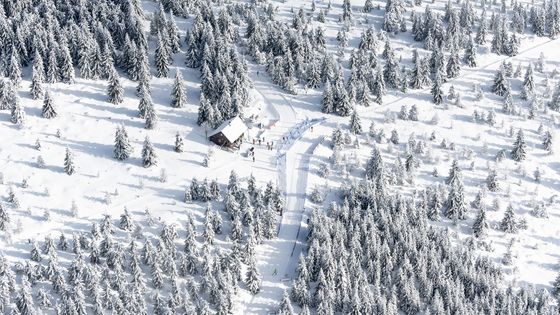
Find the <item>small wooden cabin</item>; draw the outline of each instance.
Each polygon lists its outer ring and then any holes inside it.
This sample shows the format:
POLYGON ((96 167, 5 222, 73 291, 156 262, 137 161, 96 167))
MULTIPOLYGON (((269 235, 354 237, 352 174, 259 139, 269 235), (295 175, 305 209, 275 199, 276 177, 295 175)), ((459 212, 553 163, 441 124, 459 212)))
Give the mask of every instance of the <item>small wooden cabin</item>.
POLYGON ((244 135, 247 130, 247 126, 245 124, 242 119, 237 116, 233 118, 225 121, 209 135, 209 140, 222 147, 234 148, 238 149, 242 141, 244 135))

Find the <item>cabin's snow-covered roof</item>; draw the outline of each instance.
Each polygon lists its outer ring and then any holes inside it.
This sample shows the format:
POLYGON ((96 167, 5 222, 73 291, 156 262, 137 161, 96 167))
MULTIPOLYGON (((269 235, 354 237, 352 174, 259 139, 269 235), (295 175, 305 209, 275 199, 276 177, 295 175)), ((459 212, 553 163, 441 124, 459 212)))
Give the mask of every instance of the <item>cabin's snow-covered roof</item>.
POLYGON ((246 126, 239 116, 234 117, 234 118, 224 121, 219 127, 209 134, 209 138, 210 137, 217 134, 222 133, 230 143, 234 142, 245 132, 247 128, 246 126))

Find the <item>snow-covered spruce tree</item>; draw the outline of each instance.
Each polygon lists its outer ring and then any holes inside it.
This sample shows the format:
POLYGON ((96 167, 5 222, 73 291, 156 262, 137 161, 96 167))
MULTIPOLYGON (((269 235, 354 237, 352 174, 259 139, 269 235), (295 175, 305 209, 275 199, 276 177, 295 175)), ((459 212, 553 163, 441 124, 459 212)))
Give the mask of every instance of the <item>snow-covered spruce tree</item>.
POLYGON ((467 43, 467 47, 465 48, 464 61, 467 66, 471 67, 475 67, 477 66, 476 55, 477 48, 472 37, 473 36, 469 36, 469 39, 467 43))
POLYGON ((331 137, 331 145, 333 149, 337 148, 341 148, 344 142, 343 137, 342 131, 338 125, 333 131, 331 137))
POLYGON ((459 55, 454 45, 449 56, 446 70, 448 79, 449 78, 455 78, 459 76, 460 72, 460 64, 459 55))
POLYGON ((42 117, 45 118, 50 119, 54 118, 58 115, 52 99, 51 98, 49 91, 46 91, 44 99, 42 109, 42 117))
POLYGON ((124 90, 118 73, 111 63, 109 66, 109 80, 107 89, 108 99, 109 102, 115 105, 122 103, 123 101, 124 90))
POLYGON ((431 89, 432 99, 433 103, 437 105, 441 104, 443 100, 443 93, 442 86, 443 80, 440 73, 438 72, 437 72, 431 89))
POLYGON ((372 0, 366 0, 364 4, 363 11, 363 12, 367 13, 371 12, 374 8, 372 0))
POLYGON ((6 231, 8 228, 9 224, 11 220, 6 208, 0 202, 0 231, 6 231))
POLYGON ((201 92, 200 100, 200 104, 198 110, 198 114, 197 123, 199 126, 203 126, 207 128, 211 128, 218 124, 217 123, 214 113, 214 110, 210 101, 206 98, 205 94, 201 92))
POLYGON ((155 151, 155 149, 149 138, 149 136, 146 136, 144 142, 141 154, 142 158, 143 166, 147 168, 152 166, 157 165, 157 155, 155 151))
POLYGON ((248 267, 245 279, 245 282, 249 291, 250 292, 254 295, 258 293, 260 291, 261 287, 261 280, 260 278, 261 276, 256 266, 256 262, 254 258, 250 256, 248 263, 248 267))
POLYGON ((513 148, 511 152, 511 156, 513 160, 518 162, 522 161, 526 159, 526 154, 527 146, 525 142, 523 130, 521 128, 517 133, 516 140, 514 143, 513 148))
POLYGON ((352 16, 351 1, 349 0, 344 0, 342 6, 343 12, 342 17, 342 21, 350 21, 352 20, 352 16))
POLYGON ((428 209, 427 216, 429 220, 434 221, 439 221, 440 217, 440 212, 442 208, 442 200, 441 200, 439 192, 436 190, 437 191, 433 191, 428 209))
POLYGON ((62 251, 67 251, 68 249, 68 242, 64 233, 61 233, 60 238, 59 236, 59 241, 57 245, 58 249, 62 251))
POLYGON ((507 79, 505 73, 504 67, 500 67, 494 78, 493 84, 492 87, 492 92, 500 96, 505 96, 509 89, 509 84, 507 79))
POLYGON ((113 152, 116 159, 122 161, 126 160, 129 158, 133 151, 132 147, 129 140, 127 131, 124 126, 117 127, 115 134, 115 141, 114 148, 113 152))
POLYGON ((66 150, 64 162, 64 170, 67 175, 72 175, 75 173, 76 169, 74 161, 74 156, 72 152, 69 148, 66 148, 66 150))
POLYGON ((0 80, 0 110, 10 110, 14 107, 17 100, 17 97, 16 88, 12 82, 11 81, 11 80, 6 81, 0 80))
POLYGON ((409 118, 409 111, 407 106, 406 105, 402 105, 400 110, 398 114, 398 118, 402 120, 408 120, 409 118))
POLYGON ((557 298, 559 298, 560 296, 560 275, 559 273, 552 284, 552 294, 557 298))
POLYGON ((175 136, 175 138, 174 151, 180 153, 184 151, 184 143, 183 139, 179 133, 178 131, 175 136))
POLYGON ((171 96, 171 107, 176 108, 181 108, 185 107, 187 103, 186 92, 184 86, 183 79, 181 73, 178 68, 176 70, 176 74, 171 96))
POLYGON ((389 139, 390 142, 396 145, 399 144, 399 138, 398 131, 395 129, 394 128, 391 132, 391 135, 389 139))
POLYGON ((542 144, 544 149, 550 153, 552 152, 552 145, 553 137, 551 132, 549 131, 551 130, 547 130, 544 134, 543 140, 542 144))
MULTIPOLYGON (((179 29, 176 24, 173 13, 172 15, 171 13, 169 19, 167 22, 167 29, 166 27, 168 34, 168 43, 170 50, 171 53, 178 53, 181 46, 180 39, 179 29)), ((179 7, 180 5, 175 3, 175 7, 179 7)))
POLYGON ((59 72, 57 59, 56 52, 56 48, 54 47, 50 47, 48 54, 48 61, 46 65, 46 74, 45 78, 47 83, 55 83, 59 81, 59 72))
POLYGON ((350 115, 352 111, 352 103, 345 88, 342 85, 337 92, 337 98, 335 99, 334 108, 335 112, 340 116, 341 116, 345 117, 350 115))
POLYGON ((334 95, 331 86, 330 80, 327 80, 324 87, 322 103, 322 112, 325 113, 329 114, 334 112, 334 104, 335 100, 334 99, 334 95))
POLYGON ((427 67, 425 65, 425 58, 417 57, 412 70, 411 74, 410 87, 414 89, 418 89, 422 88, 430 83, 429 75, 427 67))
POLYGON ((45 91, 43 86, 44 80, 44 73, 43 60, 37 49, 35 55, 33 62, 31 83, 30 92, 33 99, 38 99, 43 97, 45 91))
POLYGON ((496 170, 491 170, 488 175, 486 179, 486 184, 489 191, 494 192, 498 191, 500 190, 497 173, 496 170))
POLYGON ((399 65, 397 60, 393 53, 390 53, 386 62, 383 69, 383 76, 385 84, 390 88, 397 89, 401 80, 400 75, 399 65))
POLYGON ((60 81, 67 84, 71 84, 75 82, 75 72, 71 55, 67 43, 62 43, 60 50, 59 62, 60 66, 59 69, 60 81))
POLYGON ((22 126, 24 125, 26 120, 26 116, 24 108, 16 98, 16 100, 15 104, 12 108, 10 121, 14 124, 19 125, 17 126, 22 126))
POLYGON ((513 102, 513 97, 510 89, 505 90, 507 91, 504 97, 502 105, 502 109, 504 113, 511 115, 515 112, 515 110, 513 102))
POLYGON ((404 11, 404 3, 400 0, 386 0, 385 14, 382 29, 390 33, 395 33, 399 31, 399 27, 402 19, 402 15, 404 11))
POLYGON ((560 82, 558 82, 555 88, 555 90, 550 101, 549 103, 548 101, 548 107, 553 110, 556 111, 560 111, 560 82))
POLYGON ((162 37, 161 33, 157 33, 157 46, 154 53, 154 59, 156 70, 156 76, 161 78, 162 77, 167 77, 169 70, 169 58, 170 60, 169 52, 169 48, 166 41, 162 37))
POLYGON ((446 202, 445 215, 448 218, 453 220, 458 219, 462 220, 466 219, 466 204, 464 198, 464 188, 463 183, 461 178, 459 176, 458 180, 453 183, 446 202))
POLYGON ((386 92, 385 87, 385 83, 382 71, 377 71, 374 77, 373 76, 371 91, 372 93, 375 97, 374 101, 379 104, 381 105, 383 102, 383 96, 386 92))
POLYGON ((139 112, 138 116, 141 118, 146 118, 147 109, 150 107, 153 107, 153 104, 150 92, 147 90, 141 89, 142 92, 140 96, 140 100, 138 108, 139 112))
POLYGON ((10 187, 8 193, 8 201, 13 207, 14 208, 19 208, 19 199, 13 187, 10 187))
POLYGON ((500 223, 500 230, 501 230, 507 233, 516 233, 518 230, 518 223, 517 223, 514 211, 513 206, 510 204, 507 208, 503 218, 501 222, 500 223))
POLYGON ((121 215, 120 217, 120 221, 119 225, 120 229, 127 231, 132 231, 134 227, 134 224, 131 216, 126 207, 125 207, 124 211, 121 215))
POLYGON ((418 121, 419 119, 418 114, 418 108, 416 104, 413 104, 409 112, 409 117, 408 115, 409 120, 414 121, 418 121))
POLYGON ((145 128, 148 129, 153 129, 157 126, 159 119, 153 103, 150 100, 147 104, 145 115, 145 128))
POLYGON ((280 305, 277 314, 280 315, 293 315, 295 314, 293 310, 293 308, 291 304, 290 298, 286 290, 285 290, 283 294, 283 297, 280 303, 280 305))
POLYGON ((371 156, 366 166, 366 176, 368 179, 378 181, 379 178, 381 181, 385 182, 385 177, 386 177, 384 164, 382 158, 381 154, 377 146, 374 146, 372 150, 371 156))
POLYGON ((526 71, 524 79, 521 93, 521 97, 523 100, 527 100, 533 95, 535 88, 533 69, 532 63, 531 65, 530 63, 526 71))
POLYGON ((7 68, 6 70, 8 78, 13 82, 14 86, 19 87, 22 79, 21 64, 20 60, 16 51, 16 49, 12 49, 11 55, 9 59, 9 63, 7 64, 7 68))
POLYGON ((92 79, 96 80, 101 78, 102 76, 102 71, 103 67, 102 63, 100 47, 97 41, 92 41, 91 60, 91 69, 92 79))
MULTIPOLYGON (((92 55, 92 51, 89 39, 83 37, 80 41, 78 52, 78 65, 80 76, 84 79, 90 79, 93 77, 91 63, 92 55)), ((125 54, 129 51, 125 46, 125 54)), ((128 41, 128 35, 127 38, 128 41)))
POLYGON ((350 132, 356 135, 358 135, 362 133, 362 127, 360 118, 355 108, 351 116, 350 123, 350 132))
POLYGON ((136 87, 136 95, 141 98, 145 95, 148 94, 152 95, 151 94, 151 87, 150 82, 151 78, 149 70, 149 68, 141 67, 139 70, 138 79, 138 83, 136 87))
POLYGON ((17 312, 12 312, 12 314, 31 315, 36 314, 34 306, 34 302, 32 294, 31 286, 28 280, 23 279, 20 290, 17 294, 16 299, 17 312))

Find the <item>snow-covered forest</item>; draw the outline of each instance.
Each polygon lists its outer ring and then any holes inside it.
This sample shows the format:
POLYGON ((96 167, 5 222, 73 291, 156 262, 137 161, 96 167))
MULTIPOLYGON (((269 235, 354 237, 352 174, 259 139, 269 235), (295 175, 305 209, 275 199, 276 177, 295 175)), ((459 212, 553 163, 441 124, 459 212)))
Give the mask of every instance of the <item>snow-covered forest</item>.
POLYGON ((558 314, 560 297, 560 181, 560 158, 556 137, 560 122, 560 0, 485 0, 0 0, 0 315, 157 314, 360 314, 391 315, 558 314))

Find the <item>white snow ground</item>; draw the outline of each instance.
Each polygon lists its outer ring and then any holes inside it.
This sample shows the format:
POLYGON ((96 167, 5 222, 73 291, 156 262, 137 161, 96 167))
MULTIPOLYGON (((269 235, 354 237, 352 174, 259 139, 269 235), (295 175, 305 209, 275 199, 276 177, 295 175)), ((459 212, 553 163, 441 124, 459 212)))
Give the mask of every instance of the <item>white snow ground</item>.
MULTIPOLYGON (((125 104, 117 107, 105 102, 105 83, 78 79, 76 85, 55 84, 50 88, 62 115, 51 121, 40 118, 40 102, 29 99, 27 88, 30 82, 25 79, 19 92, 27 114, 27 125, 21 130, 9 123, 9 113, 0 112, 0 169, 6 179, 0 190, 14 186, 23 204, 14 216, 21 223, 22 231, 12 236, 13 246, 1 239, 0 246, 9 259, 16 260, 27 257, 29 249, 25 244, 27 239, 42 239, 46 234, 89 230, 91 219, 99 219, 105 212, 116 218, 125 206, 137 216, 147 208, 164 221, 173 222, 186 211, 182 199, 183 190, 192 177, 217 179, 224 184, 233 168, 242 178, 254 174, 261 185, 275 179, 286 193, 286 209, 280 223, 278 237, 258 247, 258 266, 263 278, 262 292, 254 296, 243 290, 237 298, 236 313, 263 314, 271 310, 289 284, 306 236, 306 222, 311 206, 306 198, 312 187, 328 185, 326 205, 345 178, 336 173, 326 181, 316 175, 317 167, 332 154, 328 141, 320 143, 323 136, 329 137, 336 124, 346 125, 349 119, 329 116, 325 122, 315 125, 313 132, 305 128, 282 149, 269 150, 258 144, 255 163, 242 155, 253 144, 245 143, 238 154, 216 149, 210 168, 204 168, 201 163, 209 147, 202 130, 195 125, 198 96, 198 70, 180 68, 187 81, 189 106, 183 110, 168 107, 170 79, 154 79, 152 85, 154 102, 162 120, 157 131, 149 132, 143 129, 143 121, 136 117, 137 100, 133 92, 135 83, 125 80, 126 94, 125 104), (112 159, 113 134, 118 124, 125 124, 135 147, 135 157, 125 163, 112 159), (143 138, 148 132, 160 157, 159 168, 143 169, 138 158, 143 138), (69 177, 61 171, 66 146, 74 151, 79 174, 69 177), (187 151, 180 155, 172 151, 173 137, 178 130, 185 138, 187 151), (80 208, 78 219, 69 216, 72 199, 80 208), (168 171, 168 181, 162 184, 158 179, 162 167, 168 171), (46 169, 37 168, 36 159, 40 155, 46 160, 46 169), (105 192, 114 193, 111 205, 105 205, 105 192), (45 223, 42 218, 44 210, 51 212, 51 221, 45 223), (36 139, 40 139, 43 147, 40 152, 33 148, 36 139), (29 179, 29 188, 21 187, 22 179, 29 179), (60 139, 54 136, 59 128, 62 134, 60 139)), ((552 130, 558 127, 556 113, 542 114, 540 120, 534 121, 498 114, 498 127, 493 128, 470 122, 473 109, 500 109, 500 101, 487 92, 496 69, 505 58, 524 65, 536 60, 541 52, 545 53, 548 73, 560 63, 560 41, 528 36, 524 39, 520 54, 514 58, 479 53, 479 67, 472 69, 462 68, 462 76, 445 85, 445 92, 451 83, 462 95, 465 108, 435 109, 430 100, 429 90, 410 90, 406 95, 393 91, 385 97, 385 105, 359 109, 365 130, 373 120, 388 133, 397 128, 403 143, 412 132, 421 138, 435 130, 439 139, 433 146, 434 164, 425 158, 414 185, 398 188, 409 193, 415 188, 442 181, 454 157, 461 157, 469 202, 484 183, 487 165, 493 166, 492 158, 498 149, 508 149, 514 141, 505 134, 510 126, 524 129, 531 148, 528 161, 523 164, 526 174, 518 170, 518 164, 508 160, 498 166, 503 191, 489 194, 488 202, 497 197, 502 203, 502 211, 488 213, 494 227, 499 221, 507 203, 513 202, 518 215, 527 217, 529 229, 516 236, 506 235, 493 228, 488 238, 495 250, 481 253, 493 256, 499 262, 510 238, 515 237, 516 258, 513 267, 505 267, 511 281, 547 287, 557 274, 560 248, 560 210, 557 202, 549 207, 550 219, 537 219, 528 214, 532 200, 546 200, 560 191, 558 154, 546 155, 540 147, 540 138, 535 131, 540 122, 552 130), (420 111, 420 121, 382 124, 385 111, 398 112, 401 105, 418 104, 420 111), (481 83, 487 98, 479 102, 475 101, 471 88, 473 83, 481 83), (457 144, 457 151, 441 150, 437 144, 444 138, 457 144), (537 166, 544 172, 541 185, 534 183, 530 177, 537 166), (437 111, 440 125, 432 125, 428 122, 437 111), (472 150, 475 156, 471 159, 463 158, 464 149, 472 150), (429 175, 435 166, 441 177, 436 180, 429 175), (488 153, 482 152, 482 143, 488 143, 488 153), (472 160, 476 163, 473 170, 466 169, 472 160)), ((310 90, 297 96, 287 95, 271 83, 263 67, 250 64, 250 75, 254 85, 252 106, 247 112, 259 116, 258 121, 271 128, 252 129, 251 134, 279 144, 304 121, 323 117, 319 110, 320 91, 310 90)), ((334 50, 337 25, 335 17, 339 12, 338 1, 333 1, 334 7, 325 26, 329 49, 334 50)), ((454 227, 446 220, 436 224, 451 228, 459 241, 471 234, 473 211, 467 220, 454 227)), ((395 38, 396 48, 406 61, 410 59, 411 49, 419 45, 402 36, 395 38)), ((372 150, 366 138, 360 137, 361 148, 348 148, 347 155, 355 153, 362 166, 372 150)), ((357 25, 350 34, 350 46, 356 46, 359 33, 366 25, 357 25)), ((298 8, 302 3, 290 0, 276 3, 286 13, 291 6, 298 8)), ((383 153, 389 164, 395 159, 388 144, 381 144, 383 153)), ((175 58, 175 65, 183 65, 183 58, 179 53, 175 58)), ((518 92, 520 82, 519 78, 512 80, 512 85, 518 92)), ((543 75, 538 74, 537 82, 541 91, 543 75)), ((178 20, 180 27, 186 27, 189 22, 178 20)), ((152 2, 145 2, 146 8, 153 11, 152 2)), ((319 7, 327 4, 319 1, 319 7)))

